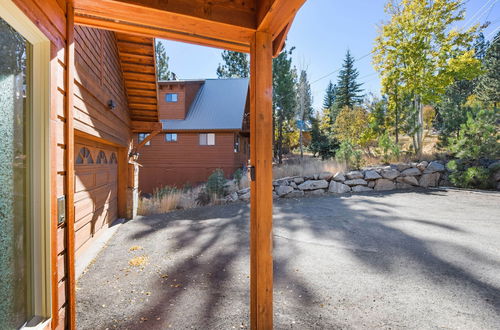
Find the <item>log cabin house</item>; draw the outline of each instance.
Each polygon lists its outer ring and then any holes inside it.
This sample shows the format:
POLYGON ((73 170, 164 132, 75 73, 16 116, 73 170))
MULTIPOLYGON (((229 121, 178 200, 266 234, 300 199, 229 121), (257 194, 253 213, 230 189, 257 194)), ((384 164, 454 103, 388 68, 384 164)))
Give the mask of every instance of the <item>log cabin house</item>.
MULTIPOLYGON (((222 169, 227 177, 231 177, 237 169, 246 167, 249 159, 249 128, 248 79, 206 79, 208 80, 164 81, 158 83, 159 95, 158 117, 162 125, 162 134, 158 134, 140 149, 137 161, 140 165, 139 170, 139 192, 144 193, 151 193, 157 188, 164 186, 178 186, 195 185, 206 181, 209 175, 218 168, 222 169)), ((148 133, 137 133, 137 143, 141 142, 147 137, 148 133)))
POLYGON ((0 197, 0 328, 76 329, 76 284, 75 261, 116 218, 134 218, 138 188, 138 168, 135 158, 145 144, 163 131, 159 120, 153 37, 161 38, 250 53, 251 63, 249 109, 251 150, 250 279, 250 322, 252 329, 271 329, 273 324, 272 194, 272 58, 281 51, 293 19, 305 0, 173 0, 165 1, 143 0, 0 0, 0 115, 1 151, 0 182, 2 186, 0 197), (150 133, 141 143, 133 143, 135 133, 150 133))

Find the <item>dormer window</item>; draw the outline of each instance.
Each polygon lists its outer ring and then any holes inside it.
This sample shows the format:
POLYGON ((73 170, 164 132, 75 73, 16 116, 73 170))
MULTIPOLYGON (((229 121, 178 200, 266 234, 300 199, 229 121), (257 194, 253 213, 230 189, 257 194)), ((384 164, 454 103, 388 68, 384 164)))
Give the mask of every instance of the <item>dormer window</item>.
POLYGON ((178 102, 178 94, 176 93, 166 93, 165 96, 165 101, 169 103, 174 103, 178 102))

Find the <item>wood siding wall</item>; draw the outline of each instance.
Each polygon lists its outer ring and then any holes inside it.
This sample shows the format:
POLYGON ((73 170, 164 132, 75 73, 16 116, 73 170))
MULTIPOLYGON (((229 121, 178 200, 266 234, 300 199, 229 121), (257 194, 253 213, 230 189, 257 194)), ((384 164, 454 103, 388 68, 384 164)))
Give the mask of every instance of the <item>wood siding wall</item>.
POLYGON ((159 83, 159 119, 185 119, 189 109, 197 94, 203 82, 181 82, 177 83, 159 83), (178 102, 175 103, 171 102, 166 102, 165 95, 169 93, 178 93, 178 102))
POLYGON ((128 146, 130 139, 130 120, 126 95, 114 32, 81 26, 75 26, 75 92, 74 105, 75 129, 93 136, 104 139, 112 143, 123 146, 128 146), (109 110, 108 103, 112 99, 117 107, 109 110))
MULTIPOLYGON (((74 97, 74 123, 75 133, 78 137, 75 142, 75 158, 79 153, 81 148, 85 147, 91 151, 94 163, 90 165, 83 165, 75 164, 75 227, 75 250, 76 260, 91 246, 99 235, 101 230, 107 228, 117 217, 118 202, 117 198, 118 190, 118 163, 109 163, 112 152, 117 159, 119 152, 118 147, 128 150, 128 146, 131 141, 129 110, 115 34, 114 32, 81 26, 75 26, 75 74, 74 97), (107 155, 108 164, 96 164, 97 154, 101 151, 107 155), (113 110, 107 105, 111 99, 116 106, 113 110)), ((128 178, 122 177, 122 181, 128 178)))
MULTIPOLYGON (((165 134, 156 135, 151 141, 151 145, 142 147, 139 152, 138 163, 142 165, 139 171, 139 188, 142 193, 152 193, 154 188, 166 185, 173 185, 181 187, 187 184, 195 184, 206 181, 208 177, 216 168, 222 168, 227 176, 231 176, 235 170, 245 164, 248 157, 248 148, 241 148, 239 153, 234 153, 234 136, 238 132, 215 132, 215 146, 199 146, 199 132, 177 133, 178 142, 165 142, 165 134)), ((240 136, 240 145, 248 145, 246 137, 240 136)))

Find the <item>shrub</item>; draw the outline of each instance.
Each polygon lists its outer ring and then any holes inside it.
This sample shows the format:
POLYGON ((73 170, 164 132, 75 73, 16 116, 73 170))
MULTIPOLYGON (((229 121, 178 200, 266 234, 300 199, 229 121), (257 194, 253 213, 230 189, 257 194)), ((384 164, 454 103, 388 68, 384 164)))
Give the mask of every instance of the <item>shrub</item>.
POLYGON ((337 161, 345 163, 348 169, 352 168, 357 169, 361 168, 363 161, 362 155, 363 156, 362 152, 358 146, 354 145, 347 141, 343 141, 340 146, 336 153, 336 157, 337 161))
POLYGON ((468 167, 464 162, 460 163, 456 161, 450 161, 446 166, 453 172, 449 175, 449 179, 451 183, 458 187, 467 188, 473 188, 486 189, 491 188, 490 172, 487 168, 479 166, 474 166, 468 167))
POLYGON ((233 173, 233 177, 239 188, 240 186, 243 175, 243 170, 240 168, 239 168, 233 173))
POLYGON ((458 187, 469 188, 477 188, 484 189, 491 188, 492 181, 490 178, 496 170, 495 168, 488 169, 483 161, 485 159, 498 159, 500 156, 500 145, 498 141, 499 136, 497 127, 498 117, 498 110, 481 110, 474 117, 472 113, 467 113, 467 121, 460 126, 460 131, 457 137, 449 138, 449 146, 450 150, 455 157, 460 159, 460 161, 451 161, 446 165, 451 172, 449 177, 451 182, 458 187))
POLYGON ((208 177, 206 187, 206 193, 210 196, 219 197, 223 197, 225 192, 224 186, 226 182, 226 181, 223 170, 221 169, 217 169, 208 177))
POLYGON ((378 145, 379 147, 382 151, 382 158, 383 162, 388 163, 394 158, 398 159, 400 155, 401 152, 399 147, 387 134, 386 132, 379 137, 378 141, 378 145))
POLYGON ((473 161, 482 158, 496 159, 500 157, 500 145, 498 141, 499 137, 497 125, 499 115, 498 110, 483 110, 478 112, 475 117, 471 113, 467 113, 467 119, 466 123, 462 124, 458 136, 449 139, 449 148, 453 155, 457 158, 473 161))

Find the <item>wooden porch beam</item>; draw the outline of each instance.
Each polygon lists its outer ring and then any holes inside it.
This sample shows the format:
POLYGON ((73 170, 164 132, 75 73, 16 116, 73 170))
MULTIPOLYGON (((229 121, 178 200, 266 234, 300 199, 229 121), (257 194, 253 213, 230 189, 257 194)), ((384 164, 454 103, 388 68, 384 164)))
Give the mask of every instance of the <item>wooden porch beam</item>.
POLYGON ((273 40, 278 36, 293 19, 296 14, 306 0, 268 0, 262 2, 258 11, 258 16, 257 18, 258 22, 257 31, 266 31, 270 33, 273 40))
POLYGON ((294 16, 291 20, 285 27, 277 36, 273 41, 273 57, 277 57, 281 52, 285 46, 286 38, 291 27, 294 16))
POLYGON ((132 132, 135 133, 148 133, 154 131, 163 129, 162 128, 162 123, 158 122, 137 121, 131 121, 131 123, 130 127, 132 132))
POLYGON ((250 321, 252 329, 273 329, 273 273, 272 240, 272 141, 273 128, 272 107, 272 38, 270 34, 265 32, 256 32, 252 41, 251 50, 250 103, 250 114, 251 164, 256 172, 251 184, 250 237, 250 257, 251 261, 250 292, 250 321))
POLYGON ((147 137, 136 146, 134 148, 132 152, 133 153, 135 153, 136 152, 150 141, 157 135, 162 132, 161 128, 160 130, 156 130, 151 132, 147 137))
POLYGON ((75 23, 82 25, 110 30, 129 34, 168 39, 196 44, 233 50, 243 52, 249 52, 250 41, 255 29, 242 26, 228 24, 192 16, 182 15, 177 13, 155 9, 149 7, 134 5, 120 1, 75 0, 75 23))
POLYGON ((207 1, 205 0, 170 0, 166 1, 150 0, 110 0, 111 2, 122 3, 141 8, 145 8, 153 10, 166 11, 207 20, 238 26, 255 29, 255 0, 238 1, 216 0, 207 1))

